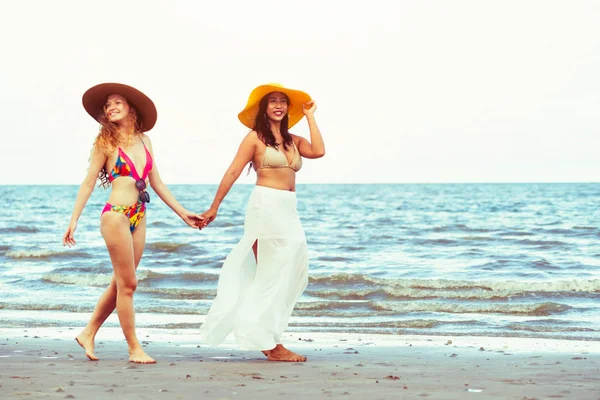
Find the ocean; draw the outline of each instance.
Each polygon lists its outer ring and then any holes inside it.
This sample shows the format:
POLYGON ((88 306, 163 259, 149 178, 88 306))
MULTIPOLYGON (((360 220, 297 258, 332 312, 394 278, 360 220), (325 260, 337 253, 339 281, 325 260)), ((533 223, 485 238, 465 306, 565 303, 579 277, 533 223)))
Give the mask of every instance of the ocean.
MULTIPOLYGON (((578 184, 300 184, 297 188, 299 213, 306 232, 310 255, 309 284, 294 310, 288 330, 303 332, 360 332, 396 335, 469 335, 553 338, 600 341, 600 183, 578 184)), ((0 186, 0 327, 83 327, 113 271, 99 230, 100 214, 109 192, 97 187, 79 220, 75 248, 62 247, 61 239, 69 221, 78 186, 0 186)), ((245 207, 253 185, 236 184, 222 204, 217 220, 201 232, 187 227, 153 192, 149 207, 146 249, 138 271, 139 284, 135 297, 137 326, 165 329, 188 329, 196 333, 215 295, 220 268, 228 252, 242 236, 245 207)), ((211 202, 217 185, 173 185, 169 187, 186 209, 203 212, 211 202)), ((107 326, 118 326, 118 319, 110 317, 107 326)))

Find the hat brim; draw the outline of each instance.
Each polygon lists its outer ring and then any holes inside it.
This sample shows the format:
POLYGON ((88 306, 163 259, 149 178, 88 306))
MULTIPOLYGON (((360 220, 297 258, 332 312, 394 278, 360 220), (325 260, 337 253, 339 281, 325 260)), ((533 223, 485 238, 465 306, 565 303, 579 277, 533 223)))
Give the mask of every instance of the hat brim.
POLYGON ((267 84, 256 87, 251 93, 246 106, 243 111, 238 114, 238 118, 242 124, 251 129, 254 128, 256 116, 258 109, 260 100, 266 95, 273 92, 280 92, 286 94, 290 100, 290 104, 288 107, 288 129, 295 125, 303 118, 304 114, 302 110, 304 104, 311 101, 311 96, 302 91, 286 88, 277 84, 267 84))
POLYGON ((82 98, 83 106, 90 116, 99 122, 101 117, 104 113, 104 106, 109 95, 118 94, 126 98, 128 102, 134 106, 138 112, 138 116, 141 120, 142 132, 150 131, 155 125, 157 118, 157 110, 152 100, 142 92, 130 86, 117 83, 103 83, 92 87, 85 92, 82 98))

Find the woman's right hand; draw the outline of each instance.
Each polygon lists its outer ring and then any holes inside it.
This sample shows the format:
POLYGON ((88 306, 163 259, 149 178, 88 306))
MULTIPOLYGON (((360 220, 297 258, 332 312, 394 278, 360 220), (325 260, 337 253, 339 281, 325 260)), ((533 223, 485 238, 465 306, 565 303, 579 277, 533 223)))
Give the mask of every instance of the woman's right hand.
POLYGON ((65 245, 69 247, 75 246, 76 242, 74 238, 74 234, 77 227, 77 222, 71 222, 68 227, 64 234, 62 239, 64 247, 65 245))
POLYGON ((202 224, 202 228, 206 227, 209 224, 216 219, 218 209, 216 208, 211 207, 210 209, 201 214, 201 216, 203 219, 202 224))
POLYGON ((308 102, 303 104, 303 106, 302 110, 305 116, 313 115, 317 108, 316 102, 313 100, 312 100, 308 102))

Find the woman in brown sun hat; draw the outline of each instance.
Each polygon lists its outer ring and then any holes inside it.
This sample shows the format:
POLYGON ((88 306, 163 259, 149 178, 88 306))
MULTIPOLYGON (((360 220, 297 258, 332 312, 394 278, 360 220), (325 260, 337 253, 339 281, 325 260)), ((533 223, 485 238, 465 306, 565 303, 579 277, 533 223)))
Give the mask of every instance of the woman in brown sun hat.
POLYGON ((95 335, 106 319, 116 308, 120 323, 129 347, 129 361, 137 363, 156 363, 153 359, 144 352, 136 336, 133 297, 137 284, 136 271, 144 250, 146 233, 146 205, 150 200, 146 187, 148 182, 160 198, 190 226, 196 228, 200 223, 200 217, 182 207, 162 181, 155 163, 151 141, 146 132, 153 128, 157 119, 157 111, 151 99, 133 87, 116 83, 104 83, 88 89, 82 97, 83 107, 101 125, 91 153, 89 169, 77 195, 70 223, 63 237, 63 245, 75 246, 74 235, 78 220, 93 190, 98 179, 105 188, 112 186, 112 190, 101 213, 100 229, 108 250, 113 266, 113 275, 109 286, 101 296, 86 327, 76 338, 89 360, 97 360, 94 350, 95 335))
POLYGON ((325 153, 324 143, 314 116, 316 105, 307 93, 274 84, 266 84, 253 89, 245 108, 238 116, 241 122, 251 130, 242 141, 236 156, 221 181, 210 209, 202 214, 204 227, 215 219, 220 204, 247 164, 251 163, 257 173, 256 185, 248 202, 243 236, 227 257, 221 271, 217 294, 201 330, 202 338, 211 345, 219 345, 232 330, 241 349, 262 350, 269 361, 307 361, 305 357, 286 349, 281 343, 280 336, 286 328, 295 303, 307 285, 308 255, 305 235, 296 210, 296 174, 302 166, 302 158, 321 158, 325 153), (288 130, 304 117, 308 121, 310 140, 291 134, 288 130))

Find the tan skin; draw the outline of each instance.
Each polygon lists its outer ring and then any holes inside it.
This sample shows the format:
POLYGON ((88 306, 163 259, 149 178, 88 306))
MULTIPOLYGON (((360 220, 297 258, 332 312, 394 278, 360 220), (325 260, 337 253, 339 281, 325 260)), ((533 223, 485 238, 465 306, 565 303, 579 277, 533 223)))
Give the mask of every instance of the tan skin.
MULTIPOLYGON (((225 173, 218 188, 213 202, 210 209, 200 215, 204 219, 201 226, 204 227, 211 223, 216 218, 219 206, 248 163, 252 162, 256 171, 260 164, 267 146, 259 138, 256 131, 252 131, 242 140, 237 153, 231 164, 225 173)), ((315 120, 314 113, 317 107, 316 102, 312 101, 303 105, 303 112, 308 122, 310 133, 310 141, 300 136, 292 135, 293 140, 301 156, 305 158, 314 159, 324 156, 325 148, 322 136, 315 120)), ((258 170, 256 185, 288 191, 295 191, 295 184, 296 172, 290 168, 274 168, 258 170)), ((277 143, 282 143, 283 138, 280 132, 281 122, 287 112, 288 106, 286 98, 281 92, 269 93, 269 99, 266 114, 271 130, 277 143)), ((275 348, 262 351, 269 361, 279 361, 302 362, 306 361, 306 357, 297 354, 287 349, 281 344, 277 344, 275 348)), ((278 149, 285 154, 289 165, 294 156, 294 149, 288 146, 288 151, 284 150, 283 145, 279 145, 278 149)), ((254 242, 253 249, 256 258, 257 242, 254 242)))
MULTIPOLYGON (((136 270, 142 257, 145 244, 146 230, 145 216, 131 234, 129 218, 122 213, 110 211, 101 216, 100 231, 106 243, 113 267, 113 275, 109 286, 101 296, 86 327, 76 338, 89 360, 98 360, 94 352, 94 339, 100 327, 112 312, 116 309, 122 329, 129 347, 129 359, 132 363, 156 363, 142 348, 136 335, 133 297, 137 284, 136 270)), ((180 205, 161 179, 154 157, 151 141, 147 135, 134 132, 134 127, 129 114, 129 106, 126 99, 122 95, 114 94, 108 97, 104 110, 106 116, 119 126, 120 146, 127 154, 135 165, 135 169, 141 174, 146 164, 146 155, 142 139, 153 158, 153 167, 149 173, 147 182, 164 202, 191 227, 197 228, 201 221, 199 215, 191 212, 180 205)), ((77 227, 77 222, 95 186, 99 172, 105 167, 109 172, 115 164, 118 154, 118 149, 104 149, 95 144, 91 154, 88 172, 80 187, 69 226, 63 236, 63 245, 71 247, 76 245, 74 234, 77 227)), ((107 202, 113 205, 131 205, 136 204, 139 194, 132 177, 118 177, 112 183, 112 189, 107 202)))

